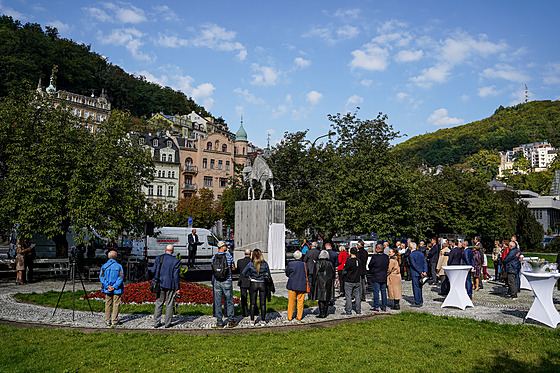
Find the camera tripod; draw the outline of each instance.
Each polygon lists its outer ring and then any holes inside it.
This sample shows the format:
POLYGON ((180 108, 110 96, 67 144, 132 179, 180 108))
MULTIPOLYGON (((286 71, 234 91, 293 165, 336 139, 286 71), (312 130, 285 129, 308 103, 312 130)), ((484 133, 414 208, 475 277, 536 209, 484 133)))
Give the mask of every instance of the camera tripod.
MULTIPOLYGON (((53 312, 53 317, 56 312, 63 293, 68 280, 70 277, 72 280, 72 321, 76 320, 75 319, 75 285, 76 273, 77 273, 83 288, 85 294, 87 295, 87 290, 86 292, 85 286, 76 262, 74 255, 72 255, 70 263, 70 271, 67 278, 65 280, 61 292, 60 292, 56 306, 53 312)), ((91 312, 93 316, 94 314, 88 297, 86 297, 87 302, 91 312)))

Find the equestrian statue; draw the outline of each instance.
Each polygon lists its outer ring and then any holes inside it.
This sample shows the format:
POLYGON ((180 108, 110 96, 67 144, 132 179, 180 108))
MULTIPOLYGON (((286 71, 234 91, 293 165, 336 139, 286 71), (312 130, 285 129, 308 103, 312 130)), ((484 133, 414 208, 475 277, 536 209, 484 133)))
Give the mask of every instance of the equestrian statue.
POLYGON ((259 199, 262 199, 267 187, 267 181, 270 188, 272 195, 272 200, 274 197, 273 174, 262 155, 258 154, 252 165, 249 160, 248 164, 245 167, 242 172, 243 178, 244 181, 249 183, 248 196, 249 201, 255 199, 253 184, 253 180, 261 183, 262 189, 259 199))

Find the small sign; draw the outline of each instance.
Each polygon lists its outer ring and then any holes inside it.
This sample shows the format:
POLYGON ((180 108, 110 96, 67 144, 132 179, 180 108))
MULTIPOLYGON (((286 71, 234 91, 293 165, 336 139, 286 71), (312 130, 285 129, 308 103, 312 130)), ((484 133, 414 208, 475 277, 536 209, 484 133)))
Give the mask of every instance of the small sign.
POLYGON ((188 217, 188 225, 191 226, 193 225, 193 219, 192 217, 188 217))

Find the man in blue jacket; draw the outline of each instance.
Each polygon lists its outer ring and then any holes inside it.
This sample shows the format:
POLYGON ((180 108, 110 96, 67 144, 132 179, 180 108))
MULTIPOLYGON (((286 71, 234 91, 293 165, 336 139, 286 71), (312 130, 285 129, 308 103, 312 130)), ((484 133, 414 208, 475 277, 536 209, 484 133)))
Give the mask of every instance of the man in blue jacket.
POLYGON ((379 312, 379 293, 381 290, 381 310, 386 312, 387 296, 387 274, 389 262, 389 257, 383 252, 383 248, 381 244, 376 244, 376 253, 371 258, 368 268, 371 272, 373 295, 373 306, 370 310, 375 312, 379 312))
POLYGON ((121 300, 120 299, 124 289, 123 283, 124 275, 122 266, 115 260, 117 256, 116 251, 110 251, 108 254, 108 261, 102 266, 99 277, 102 287, 102 291, 105 295, 105 321, 107 326, 115 325, 119 325, 118 316, 121 300), (111 311, 111 305, 112 307, 112 314, 111 311))
POLYGON ((422 307, 423 305, 422 288, 420 284, 420 280, 422 276, 426 276, 427 272, 427 263, 425 259, 424 254, 418 251, 416 243, 410 241, 409 247, 411 251, 409 257, 412 279, 412 284, 414 299, 414 304, 410 305, 413 307, 422 307))
POLYGON ((463 265, 467 265, 472 267, 472 270, 468 274, 466 278, 465 286, 467 291, 468 296, 472 299, 473 289, 472 281, 471 277, 471 273, 474 269, 474 255, 472 250, 469 246, 467 239, 462 242, 463 249, 462 262, 463 265))
POLYGON ((166 308, 165 319, 165 328, 170 328, 172 320, 175 296, 179 287, 179 275, 180 261, 172 255, 174 252, 174 246, 170 244, 166 246, 165 253, 157 257, 150 271, 155 274, 152 281, 159 281, 160 289, 156 296, 154 319, 154 329, 162 326, 160 321, 163 307, 165 303, 166 308))
POLYGON ((516 242, 510 241, 509 246, 510 249, 507 255, 503 260, 503 263, 507 276, 508 296, 513 299, 517 299, 518 288, 518 284, 517 277, 519 273, 521 266, 520 257, 521 253, 517 246, 516 242))

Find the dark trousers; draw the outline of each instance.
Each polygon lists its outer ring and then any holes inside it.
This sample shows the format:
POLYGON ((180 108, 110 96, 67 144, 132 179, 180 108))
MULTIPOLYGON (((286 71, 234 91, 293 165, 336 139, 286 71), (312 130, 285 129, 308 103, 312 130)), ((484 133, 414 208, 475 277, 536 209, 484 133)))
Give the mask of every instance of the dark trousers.
POLYGON ((421 285, 420 284, 420 276, 416 276, 412 275, 412 286, 414 298, 415 305, 419 305, 423 304, 422 289, 421 285))
POLYGON ((373 307, 377 310, 379 309, 379 292, 381 292, 381 308, 384 312, 386 310, 387 300, 387 292, 386 290, 387 284, 385 283, 372 282, 373 296, 373 303, 374 303, 373 307))
POLYGON ((494 279, 498 281, 502 278, 500 278, 499 265, 499 261, 493 261, 494 267, 494 279))
POLYGON ((360 287, 360 283, 356 282, 357 283, 345 282, 345 312, 349 314, 352 310, 352 296, 354 296, 356 311, 357 314, 361 314, 361 310, 360 287))
POLYGON ((472 298, 473 290, 473 285, 471 277, 471 272, 469 272, 466 279, 465 284, 466 289, 469 297, 472 298))
POLYGON ((248 303, 248 299, 247 295, 248 295, 249 288, 241 287, 240 288, 240 298, 243 316, 246 317, 249 315, 248 303))
POLYGON ((434 261, 432 258, 432 261, 430 263, 431 272, 432 276, 432 281, 435 285, 438 281, 437 272, 437 261, 434 261))
POLYGON ((517 273, 513 273, 507 272, 508 295, 512 297, 517 297, 518 287, 517 273))
POLYGON ((362 300, 364 300, 366 299, 367 281, 367 275, 361 275, 360 278, 360 295, 362 300))
POLYGON ((319 311, 319 315, 322 316, 327 316, 328 313, 329 301, 318 301, 319 311))
POLYGON ((441 288, 440 295, 446 296, 449 294, 450 288, 450 283, 448 278, 446 275, 442 275, 444 276, 441 276, 441 288))
POLYGON ((251 306, 250 311, 250 316, 253 322, 257 308, 257 293, 259 297, 260 313, 261 321, 266 321, 266 290, 267 290, 265 282, 261 282, 251 281, 249 290, 251 306))
POLYGON ((339 279, 340 287, 340 294, 343 295, 344 295, 345 289, 344 291, 345 287, 344 285, 345 281, 344 277, 343 272, 342 270, 338 270, 339 279))
POLYGON ((194 266, 195 262, 196 253, 197 251, 197 247, 194 247, 194 248, 188 251, 188 263, 187 261, 188 266, 194 266))
MULTIPOLYGON (((34 279, 34 259, 29 258, 25 257, 24 260, 24 264, 27 271, 27 280, 26 278, 25 280, 25 276, 23 280, 31 283, 34 279)), ((26 272, 26 271, 24 271, 24 276, 26 272)))

